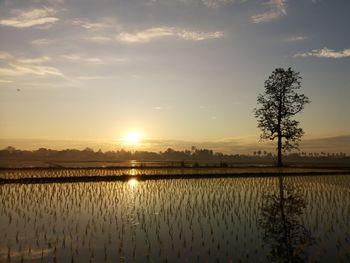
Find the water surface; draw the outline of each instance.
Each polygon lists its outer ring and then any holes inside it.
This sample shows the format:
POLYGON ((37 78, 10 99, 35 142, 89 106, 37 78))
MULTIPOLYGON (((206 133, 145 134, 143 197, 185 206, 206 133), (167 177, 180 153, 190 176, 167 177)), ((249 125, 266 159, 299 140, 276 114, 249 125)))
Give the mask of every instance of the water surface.
POLYGON ((143 181, 51 184, 9 184, 0 186, 1 203, 0 210, 0 261, 87 262, 250 262, 293 262, 314 261, 321 262, 350 262, 350 176, 334 175, 332 176, 301 176, 287 177, 194 179, 158 180, 143 181))

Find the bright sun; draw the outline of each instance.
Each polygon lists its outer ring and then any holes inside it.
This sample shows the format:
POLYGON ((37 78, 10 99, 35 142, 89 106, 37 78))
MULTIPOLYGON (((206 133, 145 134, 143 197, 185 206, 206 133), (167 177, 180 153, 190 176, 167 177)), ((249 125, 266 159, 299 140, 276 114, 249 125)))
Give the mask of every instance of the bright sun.
POLYGON ((125 143, 133 145, 135 145, 139 144, 139 143, 141 139, 141 135, 140 133, 136 131, 131 131, 133 132, 129 132, 126 138, 124 139, 125 143))

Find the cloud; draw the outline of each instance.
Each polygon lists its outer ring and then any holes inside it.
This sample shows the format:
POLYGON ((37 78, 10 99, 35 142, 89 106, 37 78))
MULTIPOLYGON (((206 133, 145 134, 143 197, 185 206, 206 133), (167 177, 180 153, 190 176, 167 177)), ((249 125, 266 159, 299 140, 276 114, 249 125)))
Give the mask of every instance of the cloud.
POLYGON ((115 41, 131 43, 145 43, 157 39, 168 37, 176 37, 185 40, 200 41, 202 40, 219 38, 223 37, 223 32, 218 31, 212 32, 191 31, 174 27, 158 26, 160 27, 153 27, 137 31, 128 31, 124 30, 122 25, 117 23, 114 18, 106 17, 97 22, 93 22, 86 20, 76 19, 70 22, 72 25, 79 26, 86 29, 87 35, 79 37, 82 39, 92 42, 103 44, 115 41), (99 34, 95 34, 97 30, 99 34), (114 34, 114 38, 110 36, 114 34))
POLYGON ((57 4, 64 4, 65 0, 31 0, 35 3, 42 3, 57 4))
POLYGON ((173 28, 162 27, 158 27, 156 28, 152 28, 141 31, 140 31, 133 33, 128 33, 124 32, 119 34, 119 40, 125 42, 133 43, 144 42, 148 42, 152 40, 152 39, 165 37, 174 35, 173 30, 173 28))
POLYGON ((103 59, 95 57, 88 57, 90 58, 86 58, 85 61, 88 62, 94 63, 97 64, 105 64, 105 61, 103 59))
POLYGON ((224 36, 223 32, 218 31, 214 32, 196 32, 186 31, 185 30, 178 32, 176 35, 186 40, 190 40, 199 41, 210 39, 222 38, 224 36))
POLYGON ((96 43, 102 44, 111 42, 115 40, 114 35, 121 30, 121 26, 117 23, 115 18, 105 17, 97 21, 92 21, 84 19, 75 19, 70 22, 73 26, 77 26, 85 29, 84 35, 80 37, 81 39, 96 43))
POLYGON ((52 4, 63 4, 65 1, 66 0, 44 0, 52 4))
POLYGON ((162 110, 162 107, 158 106, 155 106, 151 108, 154 110, 162 110))
POLYGON ((84 39, 91 42, 100 43, 108 43, 114 40, 112 39, 114 38, 103 36, 87 36, 89 37, 85 37, 84 39))
POLYGON ((29 58, 23 59, 17 59, 17 62, 23 64, 41 64, 51 60, 51 58, 47 56, 42 56, 44 57, 33 58, 27 59, 29 58))
POLYGON ((87 62, 93 64, 113 64, 124 63, 129 61, 129 59, 120 57, 121 58, 116 58, 110 57, 106 58, 94 57, 89 57, 79 54, 64 54, 66 55, 61 55, 61 58, 72 61, 87 62))
POLYGON ((263 3, 263 4, 267 10, 268 11, 252 16, 251 19, 253 23, 263 23, 271 21, 283 16, 287 15, 287 10, 286 12, 287 4, 287 0, 270 0, 267 2, 263 3))
POLYGON ((0 60, 6 60, 12 58, 12 57, 9 53, 0 51, 0 60))
POLYGON ((72 21, 72 25, 78 26, 82 27, 86 29, 96 30, 99 29, 104 28, 107 26, 103 23, 94 23, 77 19, 72 21))
POLYGON ((38 9, 33 9, 25 11, 19 10, 15 10, 11 12, 14 16, 7 19, 4 19, 0 20, 0 25, 13 27, 18 28, 26 28, 36 26, 44 26, 51 25, 59 20, 60 19, 54 16, 57 12, 57 10, 53 8, 49 8, 45 7, 44 8, 38 9))
POLYGON ((0 83, 11 83, 14 81, 4 79, 0 79, 0 83))
POLYGON ((79 80, 86 81, 101 80, 114 79, 118 79, 118 76, 114 75, 110 76, 112 75, 81 75, 83 76, 78 76, 77 79, 79 80))
MULTIPOLYGON (((168 3, 166 4, 172 3, 170 4, 177 3, 181 2, 180 3, 188 5, 193 5, 197 6, 199 5, 203 5, 208 8, 218 8, 224 5, 231 3, 236 2, 236 0, 176 0, 150 0, 150 3, 154 4, 155 3, 168 3)), ((240 2, 244 2, 247 0, 240 0, 240 2)))
POLYGON ((43 39, 39 39, 33 40, 32 39, 31 44, 36 45, 46 45, 51 44, 55 42, 55 40, 42 38, 43 39))
POLYGON ((72 60, 81 60, 81 56, 77 54, 69 54, 65 55, 60 56, 65 59, 72 60))
POLYGON ((115 39, 114 35, 121 30, 121 26, 118 24, 114 18, 105 17, 96 22, 95 21, 93 22, 89 20, 76 19, 72 21, 71 22, 72 25, 80 27, 84 29, 85 29, 85 36, 81 36, 81 39, 91 42, 92 42, 100 44, 104 44, 115 41, 115 39))
POLYGON ((144 43, 149 42, 153 40, 168 37, 177 37, 185 40, 200 41, 208 39, 214 39, 223 37, 223 32, 215 31, 217 32, 203 32, 189 31, 172 27, 154 27, 147 29, 131 33, 125 32, 120 33, 117 38, 119 41, 131 43, 144 43))
POLYGON ((350 57, 350 47, 349 49, 345 49, 341 51, 337 51, 324 47, 326 48, 312 50, 311 52, 303 53, 299 53, 294 55, 294 57, 312 57, 327 58, 338 59, 343 58, 350 57))
POLYGON ((10 64, 8 68, 0 68, 0 75, 11 76, 17 76, 29 74, 42 76, 47 75, 63 76, 63 74, 57 69, 53 67, 48 66, 30 65, 10 64))
POLYGON ((285 39, 285 41, 290 42, 294 42, 306 40, 308 38, 305 36, 293 36, 295 37, 290 37, 285 39))
POLYGON ((234 0, 201 0, 201 1, 206 7, 211 8, 217 8, 223 5, 234 2, 234 0))
POLYGON ((45 65, 51 58, 47 56, 40 57, 34 58, 19 58, 11 55, 10 53, 0 52, 0 59, 5 62, 7 67, 0 67, 0 76, 7 76, 12 77, 24 75, 34 75, 43 76, 48 75, 59 76, 63 77, 63 74, 56 68, 51 66, 45 65))
POLYGON ((114 28, 118 29, 120 27, 119 26, 115 20, 114 18, 104 17, 106 18, 102 18, 100 21, 96 22, 92 22, 88 20, 76 19, 75 19, 72 21, 71 22, 72 25, 81 27, 85 29, 90 31, 94 31, 101 30, 109 28, 114 28))

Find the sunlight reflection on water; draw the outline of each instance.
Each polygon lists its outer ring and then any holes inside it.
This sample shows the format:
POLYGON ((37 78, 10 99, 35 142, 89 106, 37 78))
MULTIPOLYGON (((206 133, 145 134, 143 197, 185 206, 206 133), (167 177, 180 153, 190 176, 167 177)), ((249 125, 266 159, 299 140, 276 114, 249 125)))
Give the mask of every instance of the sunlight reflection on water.
MULTIPOLYGON (((37 258, 44 262, 88 262, 92 260, 98 262, 143 262, 147 261, 162 262, 231 262, 247 262, 257 259, 262 262, 271 262, 272 252, 293 244, 286 243, 278 244, 280 236, 271 232, 268 224, 271 216, 281 227, 280 217, 275 216, 278 212, 280 191, 278 178, 274 177, 252 178, 237 178, 193 179, 145 181, 139 182, 135 177, 128 181, 89 183, 16 184, 0 185, 0 193, 2 200, 0 207, 0 260, 15 262, 37 258)), ((298 189, 297 194, 291 191, 285 193, 287 198, 285 215, 298 225, 290 231, 293 236, 306 229, 317 242, 309 246, 304 246, 305 261, 331 262, 335 259, 340 262, 347 262, 350 257, 349 251, 350 213, 350 176, 290 176, 283 181, 286 187, 290 185, 298 189), (286 209, 290 203, 293 211, 286 209)))
POLYGON ((130 179, 129 181, 128 179, 128 184, 132 190, 133 189, 136 188, 138 184, 138 180, 136 179, 130 179))

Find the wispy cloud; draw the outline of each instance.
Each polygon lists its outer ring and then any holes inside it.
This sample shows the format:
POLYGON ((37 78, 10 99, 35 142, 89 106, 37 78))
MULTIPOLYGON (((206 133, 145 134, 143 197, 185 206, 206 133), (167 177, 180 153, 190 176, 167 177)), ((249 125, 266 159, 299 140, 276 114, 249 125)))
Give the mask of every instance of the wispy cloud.
POLYGON ((55 40, 51 39, 41 38, 43 39, 36 39, 31 41, 31 44, 36 45, 46 45, 51 44, 55 42, 55 40))
POLYGON ((153 40, 168 37, 177 37, 185 40, 200 41, 208 39, 214 39, 223 37, 224 33, 219 31, 213 32, 206 32, 190 31, 182 29, 171 27, 155 27, 131 33, 127 32, 123 32, 118 35, 117 39, 123 42, 134 43, 144 43, 149 42, 153 40))
POLYGON ((44 26, 51 25, 60 19, 54 15, 59 11, 55 10, 57 9, 44 7, 40 9, 33 9, 24 11, 22 10, 14 10, 11 12, 13 16, 9 18, 0 20, 0 25, 4 26, 8 26, 18 28, 26 28, 36 26, 44 26))
POLYGON ((0 51, 0 60, 7 60, 11 58, 12 58, 11 54, 8 54, 10 53, 0 51))
POLYGON ((119 26, 115 20, 114 18, 112 18, 106 17, 96 22, 93 22, 89 20, 83 19, 75 19, 72 21, 71 22, 72 25, 81 27, 85 29, 90 31, 94 31, 101 30, 109 28, 119 28, 119 26))
MULTIPOLYGON (((196 5, 196 6, 200 5, 204 5, 205 7, 212 8, 217 8, 227 4, 230 3, 236 2, 238 0, 150 0, 150 3, 154 4, 155 3, 180 3, 188 5, 196 5)), ((238 1, 243 2, 248 1, 246 0, 240 0, 238 1)))
POLYGON ((59 76, 63 77, 63 74, 56 68, 45 64, 51 60, 51 58, 47 56, 32 58, 22 58, 16 57, 8 53, 0 52, 0 58, 6 65, 6 67, 0 67, 0 76, 12 77, 24 75, 36 75, 41 76, 48 75, 59 76))
POLYGON ((175 27, 159 26, 143 29, 144 30, 127 31, 122 24, 117 23, 114 18, 105 17, 98 21, 94 21, 77 19, 70 21, 72 25, 84 28, 87 35, 84 36, 80 36, 80 39, 102 44, 109 43, 115 41, 131 43, 145 43, 157 39, 169 37, 176 37, 185 40, 199 41, 203 40, 219 38, 223 37, 223 32, 219 31, 211 32, 193 31, 175 27))
POLYGON ((294 42, 306 40, 308 38, 305 36, 292 36, 294 37, 289 37, 285 39, 285 41, 290 42, 294 42))
POLYGON ((11 83, 14 81, 4 79, 0 79, 0 83, 11 83))
POLYGON ((129 61, 129 59, 121 57, 120 58, 110 57, 106 58, 96 57, 89 57, 84 55, 78 54, 64 54, 66 55, 61 55, 61 58, 72 61, 76 61, 94 64, 111 64, 124 63, 129 61))
POLYGON ((141 31, 130 33, 124 32, 119 34, 118 38, 120 41, 132 43, 147 42, 148 42, 154 39, 159 38, 170 36, 174 35, 173 30, 173 28, 162 27, 158 27, 156 28, 152 28, 141 31))
POLYGON ((184 30, 176 33, 176 36, 180 37, 186 40, 203 41, 201 40, 214 39, 221 38, 224 36, 223 32, 219 31, 213 32, 200 32, 188 31, 184 30))
POLYGON ((102 23, 94 23, 77 19, 72 21, 72 25, 79 26, 86 29, 96 30, 99 29, 104 28, 106 25, 102 23))
POLYGON ((17 62, 23 64, 41 64, 47 62, 51 60, 51 58, 47 56, 42 56, 44 57, 32 58, 27 58, 17 59, 17 62))
POLYGON ((160 106, 155 106, 151 108, 154 110, 162 110, 162 107, 160 106))
POLYGON ((0 75, 11 76, 17 76, 29 74, 42 76, 47 75, 63 76, 63 74, 57 69, 53 67, 48 66, 34 65, 27 64, 27 65, 14 64, 10 64, 8 68, 0 68, 0 75))
POLYGON ((201 0, 201 1, 206 7, 211 8, 217 8, 223 5, 234 2, 234 0, 201 0))
POLYGON ((99 80, 116 79, 119 77, 114 75, 113 76, 103 75, 81 75, 83 76, 78 76, 77 79, 79 80, 86 81, 99 80))
POLYGON ((98 36, 90 36, 84 37, 84 39, 91 42, 100 43, 108 43, 114 40, 112 37, 105 36, 101 36, 97 35, 98 36))
POLYGON ((46 1, 52 4, 62 4, 66 1, 64 0, 43 0, 46 1))
POLYGON ((92 21, 87 19, 75 19, 69 22, 71 25, 83 28, 84 30, 84 35, 80 36, 80 39, 96 43, 103 44, 115 41, 115 35, 122 29, 121 25, 117 22, 115 18, 108 17, 104 17, 96 21, 92 21))
POLYGON ((61 55, 62 58, 69 60, 80 60, 82 59, 80 55, 76 54, 68 54, 64 55, 61 55))
POLYGON ((287 4, 287 0, 270 0, 267 2, 263 3, 264 8, 268 11, 252 16, 251 19, 253 23, 263 23, 271 21, 283 16, 287 15, 287 10, 286 12, 287 4))
POLYGON ((312 57, 327 58, 338 59, 343 58, 350 57, 350 48, 339 51, 332 50, 325 47, 326 48, 312 50, 311 52, 301 53, 295 54, 294 57, 312 57))

